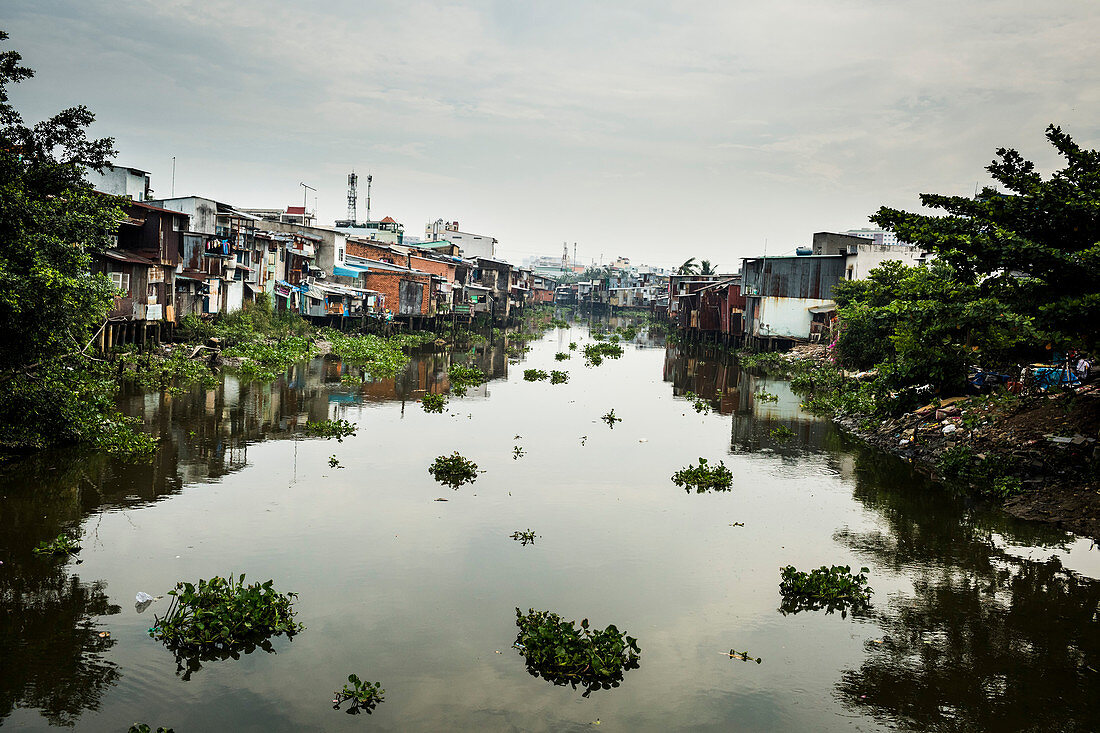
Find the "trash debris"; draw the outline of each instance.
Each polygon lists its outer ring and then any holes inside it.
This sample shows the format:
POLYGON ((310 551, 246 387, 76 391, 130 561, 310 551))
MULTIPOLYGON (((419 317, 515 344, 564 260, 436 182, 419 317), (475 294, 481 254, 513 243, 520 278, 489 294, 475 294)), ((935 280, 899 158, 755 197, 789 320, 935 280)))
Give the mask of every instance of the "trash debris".
POLYGON ((135 609, 137 613, 143 613, 154 601, 159 600, 162 596, 155 597, 140 591, 135 595, 135 609))
POLYGON ((450 500, 441 497, 439 498, 434 499, 434 501, 439 502, 445 502, 450 500))
POLYGON ((110 637, 110 633, 105 631, 98 634, 99 638, 103 639, 108 638, 110 637))

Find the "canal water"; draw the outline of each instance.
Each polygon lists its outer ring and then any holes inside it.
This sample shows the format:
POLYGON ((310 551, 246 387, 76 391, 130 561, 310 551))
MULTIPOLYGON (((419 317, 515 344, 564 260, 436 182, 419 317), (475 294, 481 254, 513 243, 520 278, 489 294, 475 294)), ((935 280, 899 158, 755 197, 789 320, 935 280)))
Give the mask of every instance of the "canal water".
POLYGON ((579 351, 560 363, 553 354, 593 340, 584 322, 547 332, 518 363, 510 363, 503 343, 417 357, 398 378, 352 386, 338 360, 297 365, 275 384, 244 384, 227 375, 218 389, 175 395, 130 393, 123 407, 164 440, 153 464, 127 465, 95 455, 45 454, 5 472, 0 498, 0 726, 20 731, 67 725, 90 731, 121 731, 136 720, 186 731, 433 730, 600 731, 1098 730, 1100 720, 1100 548, 1051 526, 1023 522, 949 492, 898 460, 852 442, 829 423, 802 411, 786 383, 747 375, 727 354, 673 346, 642 334, 619 359, 587 368, 579 351), (147 634, 166 598, 139 612, 134 594, 163 595, 178 582, 231 573, 295 592, 303 633, 236 659, 205 662, 189 675, 179 672, 172 654, 147 634), (531 676, 514 644, 516 608, 544 610, 637 636, 642 656, 619 687, 590 694, 531 676), (868 566, 873 606, 858 614, 780 611, 780 567, 868 566), (731 492, 691 494, 671 483, 670 475, 701 457, 724 462, 735 474, 731 492), (350 672, 383 685, 386 698, 369 719, 334 710, 330 700, 350 672), (446 394, 451 363, 477 364, 493 377, 437 414, 423 412, 418 399, 427 391, 446 394), (455 490, 435 483, 426 470, 435 457, 458 450, 483 470, 475 482, 455 490), (67 563, 35 558, 30 548, 68 528, 79 533, 83 550, 67 563), (304 422, 332 417, 357 423, 358 433, 340 442, 303 436, 304 422), (568 384, 523 381, 527 368, 568 370, 568 384), (526 546, 509 535, 530 528, 538 537, 526 546), (759 664, 729 658, 731 648, 763 659, 759 664), (705 399, 711 409, 697 413, 688 391, 705 399), (599 418, 612 409, 623 420, 610 427, 599 418))

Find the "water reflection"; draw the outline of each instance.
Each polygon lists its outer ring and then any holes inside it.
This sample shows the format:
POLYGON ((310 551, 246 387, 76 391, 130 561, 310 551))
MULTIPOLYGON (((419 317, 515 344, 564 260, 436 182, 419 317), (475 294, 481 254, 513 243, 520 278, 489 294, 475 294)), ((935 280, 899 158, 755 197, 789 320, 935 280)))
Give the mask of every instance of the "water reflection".
POLYGON ((31 549, 40 541, 50 539, 78 524, 87 504, 86 490, 103 470, 102 461, 78 462, 64 467, 33 460, 27 463, 38 468, 39 481, 29 487, 8 482, 0 507, 0 557, 4 558, 0 577, 0 722, 16 708, 37 708, 52 725, 72 726, 84 711, 98 709, 101 696, 121 677, 117 666, 104 655, 115 643, 99 624, 98 618, 119 613, 121 609, 109 601, 104 581, 83 581, 63 560, 35 556, 31 549))
MULTIPOLYGON (((1054 527, 1022 522, 934 486, 908 465, 849 441, 828 423, 805 413, 786 383, 744 373, 729 353, 697 346, 665 348, 663 338, 639 334, 623 358, 594 369, 552 358, 570 342, 590 339, 582 325, 553 332, 524 357, 539 369, 570 368, 571 381, 550 391, 509 376, 507 339, 455 351, 426 348, 395 378, 375 381, 331 358, 297 364, 274 384, 243 384, 228 374, 217 388, 178 395, 127 393, 123 406, 162 439, 155 463, 134 465, 68 452, 40 456, 5 472, 0 521, 0 713, 18 727, 35 707, 54 722, 110 730, 139 704, 153 717, 198 730, 238 724, 285 730, 346 728, 324 704, 334 673, 358 668, 364 658, 393 695, 370 721, 380 729, 580 729, 596 718, 639 729, 832 729, 895 727, 911 730, 1086 729, 1097 717, 1097 582, 1065 569, 1051 553, 1079 561, 1070 536, 1054 527), (274 657, 259 653, 232 665, 213 665, 182 686, 165 652, 146 637, 151 616, 130 615, 133 590, 167 588, 180 577, 207 577, 227 562, 295 582, 311 632, 274 657), (529 677, 521 660, 506 651, 515 627, 497 611, 519 603, 608 615, 645 632, 647 661, 618 692, 588 698, 529 677), (827 561, 871 566, 876 606, 856 623, 818 612, 785 617, 776 612, 777 566, 813 567, 827 561), (700 455, 727 462, 736 475, 733 492, 688 498, 668 486, 669 473, 700 455), (424 469, 437 454, 460 448, 489 470, 477 484, 443 504, 424 469), (451 364, 477 365, 492 381, 471 390, 462 417, 425 415, 415 402, 425 393, 448 393, 451 364), (343 445, 347 472, 323 469, 330 447, 299 435, 306 421, 344 417, 371 428, 343 445), (83 529, 88 580, 29 554, 39 541, 83 529), (722 652, 743 642, 773 663, 733 676, 722 652), (506 537, 528 523, 539 530, 539 543, 521 549, 506 537), (127 593, 124 617, 111 602, 102 576, 127 593), (699 416, 682 396, 690 391, 710 401, 714 411, 699 416), (143 644, 98 637, 106 621, 143 644), (598 414, 615 406, 626 420, 603 431, 598 414), (516 433, 524 435, 525 459, 512 460, 516 433), (131 556, 139 542, 148 561, 131 556)), ((631 324, 633 318, 603 318, 605 329, 631 324)))
POLYGON ((886 520, 888 529, 866 532, 840 531, 835 538, 877 566, 902 571, 912 578, 913 592, 893 596, 874 615, 883 632, 881 643, 868 643, 867 658, 859 668, 845 671, 836 689, 846 705, 913 730, 1091 730, 1100 719, 1100 582, 1066 570, 1057 557, 1042 559, 1015 556, 997 547, 995 536, 1007 537, 1015 544, 1051 549, 1064 547, 1067 535, 1053 527, 1016 521, 1004 514, 968 506, 965 498, 945 496, 943 489, 915 479, 897 462, 865 451, 857 463, 855 498, 886 520))

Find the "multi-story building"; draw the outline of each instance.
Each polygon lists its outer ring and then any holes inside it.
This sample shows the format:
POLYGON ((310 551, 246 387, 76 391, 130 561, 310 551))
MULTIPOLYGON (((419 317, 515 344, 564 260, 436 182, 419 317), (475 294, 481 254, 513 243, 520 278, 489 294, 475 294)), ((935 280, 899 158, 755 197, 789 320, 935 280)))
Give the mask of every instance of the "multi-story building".
POLYGON ((842 233, 845 235, 858 237, 872 240, 874 244, 881 245, 897 245, 905 243, 898 240, 896 233, 878 228, 861 228, 859 229, 851 229, 842 233))
POLYGON ((433 222, 429 222, 425 228, 425 241, 449 241, 461 248, 464 257, 469 258, 478 257, 495 258, 498 240, 490 236, 460 231, 458 221, 447 222, 439 218, 433 222))

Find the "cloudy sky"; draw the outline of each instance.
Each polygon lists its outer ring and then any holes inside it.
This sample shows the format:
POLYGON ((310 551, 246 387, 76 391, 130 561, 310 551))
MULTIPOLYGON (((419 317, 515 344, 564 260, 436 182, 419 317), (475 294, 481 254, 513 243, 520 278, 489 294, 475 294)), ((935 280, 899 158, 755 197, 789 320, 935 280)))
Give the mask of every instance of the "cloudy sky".
POLYGON ((175 193, 200 194, 246 207, 302 204, 301 181, 313 186, 322 223, 345 216, 347 172, 373 173, 372 218, 392 215, 418 236, 429 219, 459 220, 463 230, 497 236, 504 255, 517 261, 530 254, 560 255, 563 242, 576 243, 580 261, 620 256, 667 267, 694 255, 735 270, 740 257, 793 250, 815 232, 865 226, 879 204, 915 208, 917 192, 972 193, 998 146, 1016 147, 1048 171, 1058 162, 1042 135, 1047 123, 1059 123, 1082 144, 1100 148, 1100 4, 1092 0, 1023 1, 1005 0, 728 0, 675 3, 640 0, 425 2, 414 0, 291 2, 280 0, 6 0, 1 25, 37 76, 13 90, 12 99, 30 121, 75 104, 87 104, 98 116, 94 134, 115 137, 119 163, 149 170, 158 195, 170 194, 172 157, 177 159, 175 193))

